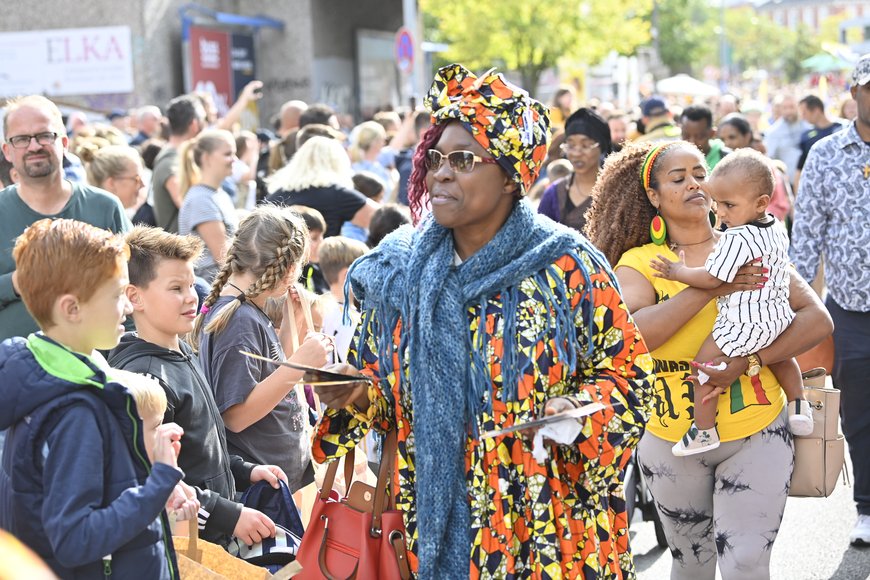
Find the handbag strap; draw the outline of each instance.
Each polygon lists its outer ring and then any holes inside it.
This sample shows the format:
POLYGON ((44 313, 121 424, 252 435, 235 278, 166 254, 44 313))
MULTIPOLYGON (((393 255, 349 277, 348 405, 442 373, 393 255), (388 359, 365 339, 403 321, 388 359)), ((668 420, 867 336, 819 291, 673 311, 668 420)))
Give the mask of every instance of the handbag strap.
MULTIPOLYGON (((302 288, 297 285, 295 287, 307 328, 306 333, 315 331, 311 310, 311 306, 302 288)), ((298 330, 295 321, 295 309, 293 300, 289 295, 285 298, 292 323, 290 330, 292 347, 294 352, 299 348, 301 342, 298 330)))
POLYGON ((202 552, 198 547, 199 532, 198 525, 198 517, 194 517, 189 520, 188 527, 188 545, 185 556, 196 562, 201 562, 202 556, 202 552))
MULTIPOLYGON (((320 494, 321 501, 327 501, 333 488, 340 460, 336 460, 329 464, 326 472, 320 494)), ((349 490, 351 482, 353 479, 356 449, 354 446, 344 457, 345 494, 349 490)))
POLYGON ((382 515, 385 508, 385 499, 388 492, 390 498, 389 503, 390 508, 395 509, 395 494, 390 490, 388 491, 387 486, 391 484, 397 449, 397 429, 392 429, 386 434, 380 465, 372 515, 372 523, 370 534, 374 537, 380 537, 382 532, 382 515))
POLYGON ((297 291, 300 298, 300 302, 302 309, 308 332, 315 332, 315 328, 311 310, 311 304, 308 299, 304 289, 297 285, 297 291))

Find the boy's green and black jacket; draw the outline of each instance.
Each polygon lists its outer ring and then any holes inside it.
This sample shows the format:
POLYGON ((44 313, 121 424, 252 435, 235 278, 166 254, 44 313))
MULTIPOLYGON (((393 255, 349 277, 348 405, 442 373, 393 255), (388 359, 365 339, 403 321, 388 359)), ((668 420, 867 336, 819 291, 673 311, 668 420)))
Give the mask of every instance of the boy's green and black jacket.
POLYGON ((180 341, 181 352, 168 349, 143 340, 133 333, 123 335, 118 346, 109 353, 108 362, 112 367, 154 377, 166 391, 168 406, 163 422, 175 422, 185 430, 178 460, 179 466, 185 473, 185 482, 196 488, 201 507, 199 519, 203 537, 209 541, 225 544, 231 536, 240 516, 242 505, 234 501, 236 489, 245 490, 250 484, 251 470, 256 466, 228 453, 224 424, 207 381, 199 367, 189 346, 180 341))
POLYGON ((100 357, 91 358, 72 352, 38 332, 26 338, 11 338, 0 344, 0 430, 7 429, 0 475, 0 526, 11 532, 43 558, 61 578, 93 578, 109 576, 120 578, 178 579, 178 571, 164 507, 174 487, 184 477, 182 471, 165 464, 150 465, 145 452, 141 423, 134 401, 127 389, 107 376, 108 366, 100 357))

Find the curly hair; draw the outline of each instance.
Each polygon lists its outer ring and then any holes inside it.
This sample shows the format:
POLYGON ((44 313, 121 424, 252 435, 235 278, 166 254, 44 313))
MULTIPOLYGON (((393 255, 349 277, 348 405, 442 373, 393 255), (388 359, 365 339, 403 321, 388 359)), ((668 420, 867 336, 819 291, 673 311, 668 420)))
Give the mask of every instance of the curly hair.
POLYGON ((408 199, 414 226, 419 222, 428 191, 426 183, 426 176, 428 171, 426 159, 428 150, 435 147, 443 134, 446 124, 437 124, 433 123, 422 135, 412 160, 412 171, 408 183, 408 199))
POLYGON ((297 266, 306 257, 309 234, 304 220, 297 214, 288 209, 266 204, 257 207, 241 222, 231 245, 227 252, 223 266, 214 279, 211 290, 203 302, 204 308, 198 315, 189 342, 194 349, 198 350, 202 333, 220 333, 242 302, 236 299, 225 305, 203 328, 206 310, 214 305, 232 274, 250 272, 257 276, 257 280, 244 292, 245 299, 254 298, 266 291, 275 289, 291 269, 297 266))
MULTIPOLYGON (((627 144, 620 152, 608 156, 592 191, 593 200, 588 214, 584 233, 596 247, 600 249, 611 264, 616 264, 625 251, 644 245, 650 241, 649 226, 652 219, 656 214, 656 210, 649 201, 641 179, 641 168, 648 153, 656 144, 648 142, 627 144)), ((683 141, 668 144, 656 158, 651 169, 650 188, 657 189, 659 185, 659 172, 666 157, 676 149, 689 148, 696 150, 693 144, 683 141)))

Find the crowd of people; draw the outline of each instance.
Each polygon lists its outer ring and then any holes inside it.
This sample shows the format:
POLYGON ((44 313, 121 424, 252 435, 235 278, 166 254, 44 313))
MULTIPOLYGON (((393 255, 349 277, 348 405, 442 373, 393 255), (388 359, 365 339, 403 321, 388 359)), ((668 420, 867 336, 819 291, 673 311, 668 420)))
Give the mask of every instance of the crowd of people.
POLYGON ((320 465, 361 454, 375 470, 388 437, 397 442, 390 493, 404 520, 407 566, 419 578, 634 578, 622 474, 635 451, 674 558, 673 577, 767 578, 794 462, 793 438, 812 431, 812 412, 803 397, 797 357, 834 334, 833 381, 843 392, 843 428, 852 453, 858 518, 850 541, 870 546, 870 410, 864 382, 870 372, 869 321, 870 55, 863 55, 851 75, 849 117, 834 116, 816 94, 776 96, 768 120, 733 94, 679 108, 660 96, 648 96, 634 112, 596 101, 576 108, 571 90, 559 90, 550 109, 492 71, 479 77, 458 64, 440 68, 419 112, 380 112, 355 127, 342 127, 330 106, 288 100, 274 116, 272 130, 240 131, 241 112, 260 97, 261 82, 251 82, 221 119, 207 94, 188 94, 92 125, 81 112, 66 117, 42 95, 11 99, 4 108, 0 183, 0 430, 5 430, 0 475, 0 526, 36 553, 59 577, 177 578, 170 520, 197 519, 202 538, 221 545, 261 543, 281 531, 269 515, 240 501, 241 492, 260 482, 296 493, 322 483, 320 465), (367 377, 367 382, 304 385, 303 370, 275 363, 285 362, 367 377), (542 429, 487 433, 599 403, 589 416, 542 429))

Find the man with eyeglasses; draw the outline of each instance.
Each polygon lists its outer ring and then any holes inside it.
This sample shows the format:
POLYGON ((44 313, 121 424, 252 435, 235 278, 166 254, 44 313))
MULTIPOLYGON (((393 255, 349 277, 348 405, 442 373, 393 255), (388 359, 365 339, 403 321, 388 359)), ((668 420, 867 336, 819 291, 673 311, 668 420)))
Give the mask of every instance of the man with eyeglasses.
POLYGON ((18 182, 0 190, 0 340, 15 336, 25 336, 39 329, 27 311, 17 292, 15 266, 12 254, 15 239, 31 224, 46 217, 74 219, 115 232, 124 232, 130 229, 131 224, 117 198, 100 189, 64 180, 62 158, 68 147, 68 140, 60 112, 54 103, 42 96, 34 95, 10 100, 5 107, 2 152, 17 174, 18 182))

